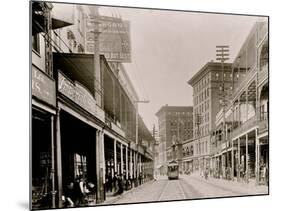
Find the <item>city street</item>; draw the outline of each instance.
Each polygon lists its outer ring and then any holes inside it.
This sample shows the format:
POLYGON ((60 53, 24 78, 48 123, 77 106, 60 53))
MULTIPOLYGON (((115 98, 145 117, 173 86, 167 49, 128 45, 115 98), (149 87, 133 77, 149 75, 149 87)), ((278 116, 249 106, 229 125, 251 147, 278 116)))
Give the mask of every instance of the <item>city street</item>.
POLYGON ((169 180, 163 176, 154 181, 149 182, 136 189, 129 191, 125 193, 121 196, 111 200, 110 200, 105 203, 114 204, 130 203, 143 202, 162 201, 177 200, 192 199, 201 198, 224 197, 233 196, 250 195, 267 194, 269 189, 265 186, 259 186, 257 187, 251 182, 247 184, 224 180, 220 179, 216 179, 210 178, 206 180, 197 174, 189 176, 185 175, 180 176, 179 180, 169 180))

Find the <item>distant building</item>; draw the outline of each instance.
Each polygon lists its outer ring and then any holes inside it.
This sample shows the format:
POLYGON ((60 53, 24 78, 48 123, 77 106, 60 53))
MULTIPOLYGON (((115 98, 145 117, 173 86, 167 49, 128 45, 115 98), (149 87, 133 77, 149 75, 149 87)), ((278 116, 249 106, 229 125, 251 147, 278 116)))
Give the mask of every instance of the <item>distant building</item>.
POLYGON ((182 155, 182 144, 185 140, 192 139, 193 135, 193 106, 170 106, 166 105, 161 108, 156 114, 158 118, 160 140, 159 141, 159 154, 162 158, 162 162, 161 162, 165 169, 166 163, 171 160, 178 159, 181 163, 182 155), (173 156, 173 147, 175 147, 174 150, 175 154, 173 156))
POLYGON ((193 90, 193 123, 194 131, 193 129, 194 141, 194 151, 193 160, 194 170, 202 170, 209 166, 210 160, 211 146, 210 148, 211 132, 215 127, 215 121, 216 115, 222 106, 222 83, 224 80, 225 88, 226 92, 231 92, 232 88, 231 78, 232 80, 231 63, 225 63, 222 72, 222 67, 221 63, 213 62, 209 62, 203 66, 188 82, 192 86, 193 90))

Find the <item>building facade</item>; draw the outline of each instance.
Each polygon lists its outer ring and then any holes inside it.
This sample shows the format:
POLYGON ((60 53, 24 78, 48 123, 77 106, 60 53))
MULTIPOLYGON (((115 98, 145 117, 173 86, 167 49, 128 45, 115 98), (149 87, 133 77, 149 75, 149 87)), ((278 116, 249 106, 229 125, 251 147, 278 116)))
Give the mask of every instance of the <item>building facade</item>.
POLYGON ((232 69, 233 79, 232 77, 233 92, 229 94, 230 98, 226 103, 226 106, 218 112, 216 119, 216 128, 213 132, 212 145, 214 155, 212 158, 213 169, 216 177, 248 182, 255 179, 256 184, 268 184, 269 151, 268 128, 268 113, 269 103, 268 98, 269 94, 268 83, 268 65, 269 61, 268 40, 268 21, 259 21, 253 27, 247 38, 243 44, 236 58, 233 63, 232 69))
POLYGON ((222 83, 224 82, 226 90, 230 91, 232 89, 231 82, 232 75, 231 70, 231 63, 225 63, 223 67, 221 63, 213 62, 209 62, 201 68, 188 82, 193 88, 193 124, 194 130, 193 134, 194 140, 194 156, 193 158, 194 170, 202 172, 203 171, 210 166, 211 144, 211 132, 215 127, 215 118, 217 113, 220 109, 222 105, 222 83))
POLYGON ((193 138, 193 108, 190 106, 170 106, 166 105, 161 108, 156 114, 158 118, 160 142, 159 145, 159 156, 163 156, 163 161, 162 163, 165 169, 166 169, 167 162, 174 160, 178 161, 180 165, 180 171, 183 172, 182 157, 182 143, 186 140, 193 138))
POLYGON ((78 178, 83 178, 95 186, 94 194, 91 199, 93 203, 100 203, 106 200, 107 193, 111 191, 109 184, 115 174, 122 176, 125 182, 125 188, 130 188, 140 185, 140 174, 146 181, 153 178, 153 157, 152 148, 154 139, 138 113, 137 105, 138 97, 133 85, 130 80, 122 63, 114 65, 106 59, 104 55, 98 54, 86 54, 83 46, 85 34, 84 28, 86 17, 94 11, 85 6, 75 5, 64 5, 64 12, 60 13, 62 4, 39 2, 31 2, 32 14, 32 88, 32 141, 31 157, 32 175, 32 209, 43 208, 63 208, 63 200, 68 184, 78 178), (67 17, 61 17, 63 13, 67 17))
POLYGON ((194 170, 193 160, 194 156, 194 143, 193 139, 189 139, 184 141, 182 147, 182 166, 183 164, 182 170, 183 168, 183 173, 188 174, 192 173, 194 170))

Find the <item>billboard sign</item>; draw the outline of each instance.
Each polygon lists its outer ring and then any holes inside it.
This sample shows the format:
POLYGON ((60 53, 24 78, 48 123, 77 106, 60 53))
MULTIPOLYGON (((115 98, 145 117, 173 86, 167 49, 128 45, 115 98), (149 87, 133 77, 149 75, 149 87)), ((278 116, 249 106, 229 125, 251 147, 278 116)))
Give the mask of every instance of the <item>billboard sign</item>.
POLYGON ((42 72, 38 69, 36 67, 32 66, 32 95, 45 102, 46 102, 51 105, 55 106, 56 104, 56 98, 55 81, 42 72))
POLYGON ((94 53, 94 35, 95 25, 97 25, 98 23, 100 35, 99 38, 100 54, 104 55, 108 61, 121 62, 131 62, 131 55, 130 32, 130 26, 129 21, 125 21, 119 18, 110 17, 104 16, 91 16, 86 21, 86 53, 94 53))

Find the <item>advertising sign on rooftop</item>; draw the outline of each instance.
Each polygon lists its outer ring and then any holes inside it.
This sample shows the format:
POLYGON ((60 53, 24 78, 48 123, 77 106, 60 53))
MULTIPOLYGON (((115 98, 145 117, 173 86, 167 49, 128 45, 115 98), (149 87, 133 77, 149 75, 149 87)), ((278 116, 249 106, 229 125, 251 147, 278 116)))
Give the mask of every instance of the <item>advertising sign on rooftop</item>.
POLYGON ((131 58, 130 31, 130 26, 129 21, 125 21, 119 18, 103 16, 92 16, 87 19, 86 24, 86 52, 90 53, 94 53, 94 35, 95 25, 98 25, 99 30, 100 34, 99 38, 100 50, 100 54, 104 54, 108 61, 123 62, 131 62, 131 58))

